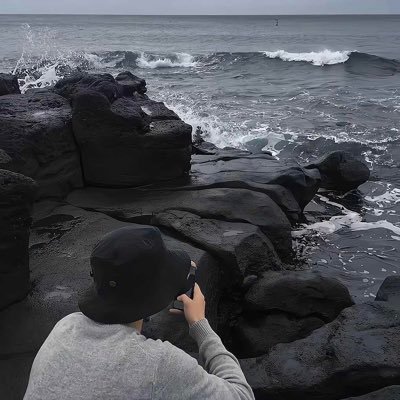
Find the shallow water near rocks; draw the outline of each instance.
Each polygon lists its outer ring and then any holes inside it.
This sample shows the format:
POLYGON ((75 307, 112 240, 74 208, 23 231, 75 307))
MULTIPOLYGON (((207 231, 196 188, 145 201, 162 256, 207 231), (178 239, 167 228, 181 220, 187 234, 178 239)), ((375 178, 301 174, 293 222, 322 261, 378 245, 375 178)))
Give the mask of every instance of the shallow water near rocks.
MULTIPOLYGON (((17 73, 23 90, 50 85, 73 70, 107 72, 114 75, 127 69, 148 80, 149 96, 164 102, 194 127, 201 126, 205 138, 221 146, 236 146, 255 151, 268 150, 281 159, 292 157, 304 163, 332 150, 340 149, 364 156, 372 171, 371 180, 356 192, 343 196, 321 192, 306 210, 307 224, 295 228, 293 238, 298 257, 304 265, 338 277, 349 286, 357 302, 373 298, 384 276, 400 274, 400 174, 400 55, 399 16, 280 16, 277 28, 274 16, 226 17, 53 16, 2 16, 0 20, 0 71, 17 73)), ((37 114, 38 120, 48 117, 37 114)))

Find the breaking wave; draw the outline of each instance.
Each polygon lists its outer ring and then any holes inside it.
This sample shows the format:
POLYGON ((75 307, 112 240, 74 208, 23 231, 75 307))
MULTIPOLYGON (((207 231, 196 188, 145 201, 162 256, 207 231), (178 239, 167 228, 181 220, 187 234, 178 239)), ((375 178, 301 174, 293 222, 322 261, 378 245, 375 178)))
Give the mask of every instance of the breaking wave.
POLYGON ((160 57, 149 55, 143 52, 136 60, 137 67, 142 68, 148 68, 152 69, 163 68, 177 68, 196 67, 197 63, 192 55, 185 53, 177 53, 171 56, 167 57, 160 57))
POLYGON ((272 51, 274 52, 268 51, 261 52, 268 58, 274 59, 278 58, 284 61, 288 61, 307 62, 312 64, 316 66, 331 65, 339 64, 344 63, 349 60, 350 56, 353 52, 345 50, 346 51, 332 51, 327 49, 322 51, 318 52, 291 53, 284 50, 272 51))

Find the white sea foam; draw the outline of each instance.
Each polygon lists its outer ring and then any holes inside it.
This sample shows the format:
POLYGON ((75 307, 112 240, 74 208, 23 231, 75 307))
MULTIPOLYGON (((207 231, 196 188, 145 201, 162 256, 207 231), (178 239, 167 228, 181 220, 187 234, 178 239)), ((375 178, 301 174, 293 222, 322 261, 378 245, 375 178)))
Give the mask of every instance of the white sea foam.
POLYGON ((349 58, 352 52, 347 50, 343 51, 332 51, 327 49, 319 52, 310 52, 296 53, 288 52, 284 50, 272 51, 265 51, 261 52, 268 58, 274 59, 278 58, 284 61, 307 62, 311 63, 316 66, 332 65, 336 64, 345 63, 349 58))
POLYGON ((397 204, 400 202, 400 189, 392 187, 393 186, 389 184, 388 186, 388 190, 384 193, 380 195, 374 196, 366 196, 366 200, 377 204, 381 206, 397 204))
POLYGON ((342 214, 330 218, 329 220, 323 221, 308 225, 303 224, 303 228, 293 232, 292 234, 294 238, 302 237, 311 233, 314 233, 326 235, 332 234, 345 227, 352 231, 359 231, 382 228, 391 231, 396 235, 400 235, 400 227, 386 220, 381 220, 373 222, 366 222, 362 221, 362 216, 356 212, 350 210, 339 204, 333 202, 323 196, 319 196, 321 200, 328 204, 336 206, 341 210, 342 214))
POLYGON ((162 57, 154 59, 146 53, 141 53, 136 62, 138 67, 143 68, 157 69, 158 68, 181 68, 196 67, 197 63, 192 55, 185 53, 176 53, 175 57, 167 58, 169 57, 162 57))

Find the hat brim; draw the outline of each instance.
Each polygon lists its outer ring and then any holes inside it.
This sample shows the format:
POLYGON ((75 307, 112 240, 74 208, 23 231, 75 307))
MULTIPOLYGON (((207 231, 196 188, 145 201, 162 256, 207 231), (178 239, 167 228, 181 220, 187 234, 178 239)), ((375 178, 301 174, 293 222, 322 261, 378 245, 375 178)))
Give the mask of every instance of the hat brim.
POLYGON ((81 294, 78 304, 80 311, 89 318, 97 322, 109 324, 118 324, 129 323, 146 318, 159 312, 168 306, 177 296, 187 291, 187 277, 190 270, 191 260, 189 256, 186 252, 169 250, 163 266, 163 270, 162 279, 158 282, 149 282, 149 288, 148 297, 144 298, 137 298, 133 289, 132 295, 129 299, 122 302, 115 299, 108 299, 100 296, 94 285, 81 294))

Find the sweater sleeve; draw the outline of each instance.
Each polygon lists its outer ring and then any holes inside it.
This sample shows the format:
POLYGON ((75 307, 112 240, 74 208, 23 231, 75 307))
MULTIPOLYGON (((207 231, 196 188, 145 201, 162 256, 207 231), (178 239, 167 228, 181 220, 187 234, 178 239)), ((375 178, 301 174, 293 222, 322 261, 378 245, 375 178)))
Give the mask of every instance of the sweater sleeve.
POLYGON ((197 361, 186 353, 165 341, 165 353, 158 370, 155 386, 155 399, 188 400, 203 400, 208 399, 223 400, 227 399, 238 400, 254 400, 254 395, 244 376, 238 361, 235 356, 226 350, 220 339, 210 326, 207 320, 203 319, 192 325, 189 332, 199 346, 199 356, 204 368, 199 365, 197 361))

